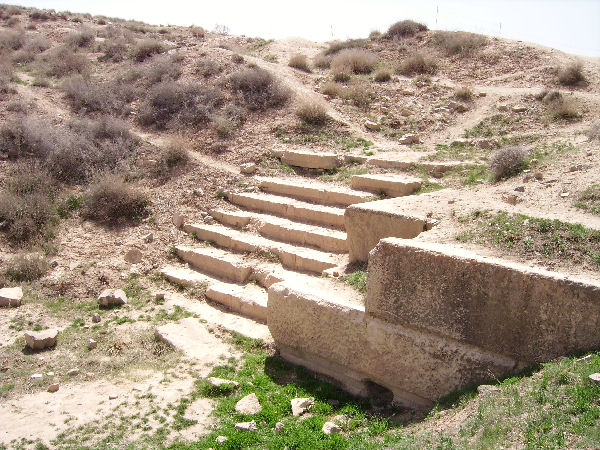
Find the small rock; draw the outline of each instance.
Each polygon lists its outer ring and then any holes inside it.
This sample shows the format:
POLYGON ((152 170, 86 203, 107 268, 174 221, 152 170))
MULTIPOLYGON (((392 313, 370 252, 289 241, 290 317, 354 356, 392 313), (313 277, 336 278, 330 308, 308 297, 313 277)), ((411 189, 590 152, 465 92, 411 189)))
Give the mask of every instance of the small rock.
POLYGON ((543 179, 543 174, 541 172, 537 172, 534 174, 534 178, 539 181, 543 179))
POLYGON ((533 165, 537 164, 538 163, 538 159, 537 158, 533 158, 532 160, 531 158, 530 164, 533 165))
POLYGON ((322 432, 327 435, 335 434, 341 432, 342 428, 332 422, 325 422, 325 423, 322 428, 322 432))
POLYGON ((182 214, 176 213, 173 217, 173 219, 172 220, 174 225, 178 228, 182 228, 185 222, 185 216, 182 214))
POLYGON ((47 329, 49 330, 37 331, 31 331, 25 332, 25 337, 26 343, 28 347, 34 350, 39 350, 54 347, 57 342, 58 330, 54 329, 47 329))
POLYGON ((165 298, 166 294, 163 292, 159 292, 155 294, 155 300, 157 301, 161 301, 165 300, 165 298))
POLYGON ((211 224, 215 222, 215 219, 210 215, 208 215, 204 217, 204 222, 208 224, 211 224))
POLYGON ((488 139, 482 138, 484 139, 478 139, 477 142, 478 147, 482 149, 490 149, 495 148, 499 145, 497 141, 493 139, 488 139))
POLYGON ((97 348, 97 341, 96 341, 93 339, 89 339, 88 342, 87 346, 88 350, 92 350, 97 348))
POLYGON ((47 390, 48 392, 53 393, 58 391, 60 386, 58 385, 60 384, 56 383, 50 385, 47 390))
POLYGON ((570 193, 568 192, 563 192, 559 195, 564 198, 571 196, 570 195, 570 193))
POLYGON ((400 114, 404 117, 409 117, 412 113, 412 111, 411 110, 407 108, 403 108, 400 112, 400 114))
POLYGON ((50 267, 53 268, 54 268, 58 267, 59 263, 57 260, 52 260, 50 263, 50 267))
POLYGON ((584 357, 580 358, 575 361, 579 362, 584 362, 592 359, 594 355, 591 354, 584 357))
POLYGON ((478 95, 480 97, 486 97, 487 95, 487 93, 485 92, 479 92, 478 95))
POLYGON ((3 366, 0 368, 0 372, 7 372, 9 370, 9 366, 3 366))
POLYGON ((127 297, 124 291, 120 289, 105 289, 98 298, 98 302, 100 306, 108 307, 109 306, 119 306, 123 305, 127 303, 127 297))
POLYGON ((12 288, 4 288, 0 289, 0 307, 17 307, 21 305, 23 294, 21 287, 16 287, 12 288))
POLYGON ((79 374, 79 370, 75 368, 70 370, 66 373, 70 376, 77 376, 79 374))
POLYGON ((523 186, 519 186, 514 189, 517 192, 523 192, 525 191, 525 187, 523 186))
POLYGON ((420 143, 420 139, 418 135, 416 134, 410 133, 404 135, 399 139, 399 143, 403 145, 417 144, 420 143))
POLYGON ((364 123, 365 128, 372 131, 378 131, 381 129, 381 125, 378 123, 373 121, 367 120, 364 123))
POLYGON ((333 417, 332 422, 333 422, 339 425, 342 424, 346 423, 348 421, 348 417, 346 415, 340 414, 342 415, 335 415, 337 416, 333 417))
POLYGON ((333 277, 337 277, 336 278, 340 276, 338 275, 340 275, 338 271, 334 271, 333 273, 333 277))
POLYGON ((125 254, 124 259, 125 261, 130 263, 132 264, 136 264, 142 261, 143 256, 142 252, 138 249, 135 248, 131 249, 125 254))
POLYGON ((590 157, 593 156, 593 152, 590 151, 586 153, 586 156, 590 157))
POLYGON ((218 436, 215 440, 217 443, 222 444, 228 440, 229 439, 225 436, 218 436))
POLYGON ((92 316, 92 321, 93 323, 97 323, 101 322, 101 317, 98 313, 94 313, 92 316))
POLYGON ((240 413, 252 415, 257 414, 262 410, 260 403, 255 393, 253 393, 246 396, 241 399, 236 403, 235 410, 240 413))
POLYGON ((211 385, 217 387, 225 385, 230 385, 235 387, 239 387, 239 383, 235 381, 220 378, 214 377, 210 377, 206 379, 211 385))
POLYGON ((248 431, 255 431, 257 430, 257 426, 254 420, 249 422, 245 422, 237 423, 235 425, 235 429, 243 430, 248 431))
POLYGON ((498 392, 501 392, 501 389, 495 386, 489 385, 481 385, 477 387, 478 393, 481 395, 485 395, 498 392))
POLYGON ((311 398, 295 398, 291 400, 291 405, 293 416, 300 416, 305 413, 309 411, 309 410, 314 404, 314 398, 310 397, 311 398))
POLYGON ((153 242, 154 238, 153 233, 149 233, 142 237, 143 242, 148 243, 149 243, 153 242))
POLYGON ((508 111, 508 105, 504 104, 499 104, 496 106, 499 111, 508 111))
POLYGON ((56 374, 53 372, 48 372, 47 371, 46 376, 51 377, 52 377, 56 374))
POLYGON ((512 111, 518 113, 527 111, 527 108, 523 105, 515 105, 512 107, 512 111))
POLYGON ((600 373, 594 373, 590 375, 589 374, 589 379, 595 383, 600 383, 600 373))
POLYGON ((110 399, 108 400, 113 400, 118 398, 118 395, 116 394, 109 394, 108 398, 110 399))
POLYGON ((274 431, 275 430, 277 432, 281 431, 284 427, 284 424, 281 422, 277 422, 275 425, 274 431))
POLYGON ((37 374, 32 374, 30 377, 30 379, 39 379, 43 378, 43 374, 39 373, 35 373, 37 374))
POLYGON ((250 163, 245 163, 240 165, 240 172, 244 174, 252 174, 256 172, 258 168, 256 164, 254 163, 248 162, 250 163))
POLYGON ((506 195, 506 194, 502 196, 502 200, 509 204, 514 205, 515 205, 523 200, 517 195, 515 194, 510 194, 506 195))
POLYGON ((90 378, 92 378, 96 375, 94 374, 95 373, 89 372, 85 374, 85 377, 89 379, 90 378))

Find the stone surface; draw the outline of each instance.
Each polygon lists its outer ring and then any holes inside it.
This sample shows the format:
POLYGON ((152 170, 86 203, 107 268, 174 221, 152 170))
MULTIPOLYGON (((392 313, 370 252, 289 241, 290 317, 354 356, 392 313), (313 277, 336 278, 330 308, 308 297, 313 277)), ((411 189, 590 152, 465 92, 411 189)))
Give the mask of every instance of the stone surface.
POLYGON ((284 428, 284 424, 281 422, 277 422, 275 425, 274 430, 277 432, 281 431, 284 428))
POLYGON ((149 233, 144 236, 143 237, 142 239, 144 243, 150 243, 154 241, 154 237, 153 233, 149 233))
POLYGON ((78 369, 75 368, 70 370, 66 373, 70 376, 77 376, 79 373, 79 369, 78 369))
POLYGON ((248 431, 256 431, 257 429, 256 422, 254 421, 249 421, 251 422, 246 422, 236 423, 235 425, 235 429, 243 430, 248 431))
POLYGON ((381 129, 381 125, 378 123, 373 121, 367 120, 364 123, 365 128, 372 131, 378 131, 381 129))
POLYGON ((527 111, 527 107, 523 105, 515 105, 512 107, 512 111, 514 112, 518 112, 518 113, 527 111))
POLYGON ((411 194, 421 186, 422 180, 418 178, 404 175, 376 174, 367 174, 363 175, 356 175, 351 178, 351 188, 366 190, 378 193, 382 192, 391 197, 399 197, 411 194))
POLYGON ((258 168, 258 166, 254 163, 245 163, 240 165, 240 172, 244 174, 252 174, 256 172, 258 168))
POLYGON ((279 152, 281 161, 292 166, 317 169, 332 169, 340 164, 340 162, 337 155, 333 153, 319 152, 319 153, 297 150, 284 150, 286 151, 279 152))
POLYGON ((235 410, 240 413, 252 415, 257 414, 262 410, 260 403, 255 393, 251 393, 238 401, 235 406, 235 410))
POLYGON ((314 404, 314 398, 311 397, 307 398, 295 398, 291 400, 291 404, 292 412, 293 416, 300 416, 305 413, 309 411, 309 410, 314 404))
POLYGON ((37 331, 28 331, 24 334, 27 346, 31 349, 35 350, 39 350, 53 347, 57 344, 58 330, 54 329, 47 329, 49 330, 37 331))
POLYGON ((90 350, 96 349, 97 347, 97 341, 94 341, 96 340, 90 338, 88 341, 87 348, 90 350))
POLYGON ((101 322, 101 317, 98 313, 94 313, 92 316, 92 321, 93 323, 97 323, 101 322))
POLYGON ((215 440, 218 444, 222 444, 224 443, 229 439, 226 436, 217 436, 215 440))
POLYGON ((417 134, 409 133, 410 134, 406 134, 401 137, 400 137, 398 142, 402 145, 406 145, 417 144, 421 142, 419 137, 417 134))
POLYGON ((590 375, 589 374, 589 378, 592 382, 596 383, 600 383, 600 373, 594 373, 590 375))
POLYGON ((126 253, 124 257, 125 261, 134 264, 140 263, 142 260, 143 256, 142 252, 138 249, 136 248, 132 248, 134 249, 131 249, 126 253))
POLYGON ((51 393, 54 393, 58 391, 60 387, 58 383, 54 383, 56 384, 52 384, 48 387, 47 391, 51 393))
POLYGON ((21 287, 15 287, 11 288, 4 288, 0 289, 0 307, 17 307, 21 305, 22 298, 23 296, 23 292, 21 287))
POLYGON ((327 435, 335 434, 340 432, 343 430, 339 426, 332 422, 325 422, 325 423, 322 428, 322 432, 327 435))
POLYGON ((127 303, 127 297, 124 291, 120 289, 106 289, 98 296, 98 301, 99 305, 104 307, 119 306, 123 305, 127 303))
POLYGON ((175 227, 180 228, 184 226, 185 220, 186 219, 184 215, 180 213, 175 213, 172 220, 175 227))
POLYGON ((239 385, 239 383, 235 381, 220 378, 214 377, 208 377, 207 380, 212 386, 219 387, 224 385, 228 385, 236 387, 240 386, 239 385))

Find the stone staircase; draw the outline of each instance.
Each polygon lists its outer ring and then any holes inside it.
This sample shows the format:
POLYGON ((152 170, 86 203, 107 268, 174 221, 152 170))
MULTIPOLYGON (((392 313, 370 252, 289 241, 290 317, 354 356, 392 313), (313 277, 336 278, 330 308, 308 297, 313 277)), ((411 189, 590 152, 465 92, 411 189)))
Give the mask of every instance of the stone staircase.
POLYGON ((267 322, 267 289, 274 283, 286 280, 304 284, 322 276, 326 272, 331 275, 337 272, 342 273, 348 262, 348 244, 345 229, 345 210, 348 206, 373 200, 380 192, 392 196, 409 195, 419 188, 421 181, 413 177, 399 176, 361 175, 352 180, 352 188, 316 182, 310 179, 256 178, 259 192, 227 192, 228 209, 220 208, 209 211, 214 221, 182 224, 182 230, 199 240, 197 245, 175 245, 175 253, 185 265, 173 265, 162 268, 161 272, 169 281, 186 286, 204 286, 206 298, 237 313, 261 322, 267 322))

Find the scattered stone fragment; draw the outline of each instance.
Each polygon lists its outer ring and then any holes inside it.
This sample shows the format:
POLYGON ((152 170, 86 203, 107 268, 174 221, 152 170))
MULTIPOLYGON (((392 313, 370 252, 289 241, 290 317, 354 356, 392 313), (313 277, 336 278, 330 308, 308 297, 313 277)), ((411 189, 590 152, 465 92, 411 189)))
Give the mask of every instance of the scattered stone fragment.
POLYGON ((539 180, 543 180, 543 174, 541 172, 537 172, 534 174, 534 178, 539 181, 539 180))
POLYGON ((48 372, 47 371, 46 376, 51 377, 53 377, 55 375, 54 372, 48 372))
POLYGON ((340 414, 342 415, 337 415, 333 417, 332 422, 333 422, 339 425, 342 424, 346 423, 348 421, 348 417, 346 415, 340 414))
POLYGON ((11 288, 4 288, 0 289, 0 307, 17 307, 21 305, 23 294, 21 287, 15 287, 11 288))
POLYGON ((243 414, 250 414, 248 415, 258 414, 262 409, 259 401, 255 393, 253 393, 244 397, 237 402, 235 408, 236 411, 243 414))
POLYGON ((575 361, 580 362, 584 362, 592 359, 594 355, 590 354, 586 356, 578 359, 575 361))
POLYGON ((98 298, 98 302, 100 306, 106 306, 104 307, 113 306, 120 306, 126 304, 127 300, 127 297, 124 291, 120 289, 105 289, 98 298))
POLYGON ((381 125, 378 123, 373 121, 367 120, 364 123, 365 128, 372 131, 378 131, 381 129, 381 125))
POLYGON ((130 263, 132 264, 136 264, 142 261, 143 256, 141 251, 138 249, 135 248, 131 249, 126 253, 124 257, 125 261, 130 263))
POLYGON ((89 372, 85 374, 85 377, 88 378, 92 378, 94 377, 94 373, 90 372, 89 372))
POLYGON ((300 416, 305 413, 309 411, 309 410, 314 404, 314 398, 310 397, 311 398, 295 398, 291 400, 291 405, 293 416, 300 416))
POLYGON ((244 174, 253 174, 257 169, 257 165, 254 163, 252 163, 248 162, 250 163, 245 163, 240 165, 240 172, 244 174))
POLYGON ((47 329, 49 330, 37 331, 28 331, 24 333, 25 337, 26 343, 28 347, 34 350, 39 350, 54 347, 57 342, 58 330, 54 329, 47 329))
POLYGON ((522 198, 515 194, 506 194, 502 196, 502 200, 509 204, 514 205, 522 201, 522 198))
POLYGON ((512 111, 518 113, 527 111, 527 108, 523 105, 515 105, 512 107, 512 111))
POLYGON ((410 133, 404 135, 399 139, 399 143, 403 145, 417 144, 420 143, 420 139, 418 135, 416 134, 410 133))
POLYGON ((208 224, 211 224, 215 222, 215 219, 210 215, 208 215, 204 217, 204 222, 208 224))
POLYGON ((108 398, 110 399, 108 400, 113 400, 118 398, 118 395, 116 394, 109 394, 108 398))
POLYGON ((59 262, 58 261, 54 259, 55 260, 51 260, 50 263, 49 262, 51 268, 55 268, 59 266, 59 262))
POLYGON ((341 427, 332 422, 325 422, 325 423, 322 428, 322 432, 327 435, 335 434, 340 432, 341 431, 341 427))
POLYGON ((564 198, 566 197, 569 197, 570 195, 570 193, 568 192, 563 192, 559 195, 564 198))
POLYGON ((48 392, 53 393, 58 391, 60 386, 58 385, 60 384, 56 383, 50 385, 47 390, 48 392))
POLYGON ((514 189, 517 192, 523 192, 525 191, 525 187, 523 186, 519 186, 514 189))
POLYGON ((255 421, 249 421, 251 422, 246 422, 236 423, 235 425, 235 429, 243 430, 248 431, 256 431, 257 427, 255 421))
POLYGON ((79 370, 75 368, 70 370, 66 373, 70 376, 77 376, 79 374, 79 370))
POLYGON ((220 378, 214 377, 210 377, 206 379, 212 386, 219 387, 225 385, 231 385, 235 387, 239 387, 239 383, 235 381, 220 378))
POLYGON ((153 233, 147 233, 143 238, 143 242, 148 243, 149 243, 153 242, 154 238, 153 233))
POLYGON ((495 148, 499 146, 498 142, 494 139, 481 138, 483 139, 477 139, 477 144, 479 148, 484 149, 490 149, 495 148))
POLYGON ((159 292, 155 294, 155 300, 157 301, 161 301, 165 300, 165 298, 166 294, 163 292, 159 292))
POLYGON ((96 340, 90 338, 88 341, 87 348, 90 350, 96 349, 97 347, 97 341, 94 341, 96 340))
POLYGON ((177 213, 173 216, 173 223, 177 228, 181 228, 185 222, 185 216, 181 214, 177 213))
POLYGON ((0 368, 0 372, 5 372, 9 370, 9 366, 3 366, 0 368))
POLYGON ((30 379, 39 379, 43 378, 43 374, 39 373, 35 373, 37 374, 32 374, 30 377, 30 379))
POLYGON ((595 383, 600 383, 600 373, 594 373, 590 375, 589 374, 589 379, 595 383))
POLYGON ((328 399, 328 404, 335 407, 335 406, 339 406, 339 401, 334 399, 330 399, 329 401, 328 399))
POLYGON ((501 390, 501 389, 495 386, 489 385, 481 385, 477 387, 478 393, 481 395, 485 395, 494 393, 502 391, 501 390))
POLYGON ((275 425, 274 431, 275 430, 277 432, 281 431, 284 427, 284 424, 281 422, 277 422, 275 425))
POLYGON ((92 316, 92 322, 95 323, 99 323, 101 321, 101 317, 98 313, 94 313, 92 316))
POLYGON ((217 443, 222 444, 228 440, 229 439, 225 436, 218 436, 215 440, 217 443))
POLYGON ((498 110, 501 111, 508 111, 508 105, 504 104, 498 104, 497 107, 498 110))
POLYGON ((486 97, 487 95, 487 93, 485 92, 479 92, 478 95, 480 97, 486 97))

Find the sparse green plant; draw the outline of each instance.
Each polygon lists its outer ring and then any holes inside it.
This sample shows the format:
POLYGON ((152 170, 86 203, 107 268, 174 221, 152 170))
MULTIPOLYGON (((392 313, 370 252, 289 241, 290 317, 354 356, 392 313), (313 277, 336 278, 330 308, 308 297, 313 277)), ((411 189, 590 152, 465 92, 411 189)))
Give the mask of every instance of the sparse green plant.
POLYGON ((577 199, 575 203, 576 207, 587 211, 591 213, 591 214, 600 215, 600 184, 592 184, 577 196, 577 199))
POLYGON ((421 32, 427 31, 428 29, 426 25, 410 20, 404 20, 392 24, 384 35, 384 37, 388 39, 401 38, 407 38, 412 37, 421 32))
POLYGON ((426 56, 420 53, 415 53, 402 61, 396 68, 397 73, 407 76, 412 76, 420 74, 434 74, 437 72, 438 66, 437 62, 432 57, 426 56))
POLYGON ((491 154, 489 162, 489 169, 491 173, 496 181, 515 175, 525 168, 527 159, 530 153, 528 149, 520 146, 509 146, 498 150, 491 154))
POLYGON ((362 293, 366 293, 367 287, 367 277, 368 275, 366 270, 357 270, 353 272, 340 278, 340 280, 345 282, 357 290, 362 293))
POLYGON ((292 55, 292 56, 289 61, 288 65, 291 67, 298 69, 305 72, 310 73, 311 71, 307 58, 305 55, 297 53, 297 54, 292 55))
POLYGON ((585 76, 583 72, 583 64, 580 62, 574 62, 557 70, 557 75, 559 83, 565 86, 579 86, 587 84, 585 76))
POLYGON ((307 124, 321 126, 326 124, 330 118, 327 112, 325 105, 320 102, 313 100, 304 100, 296 110, 296 114, 301 121, 307 124))

